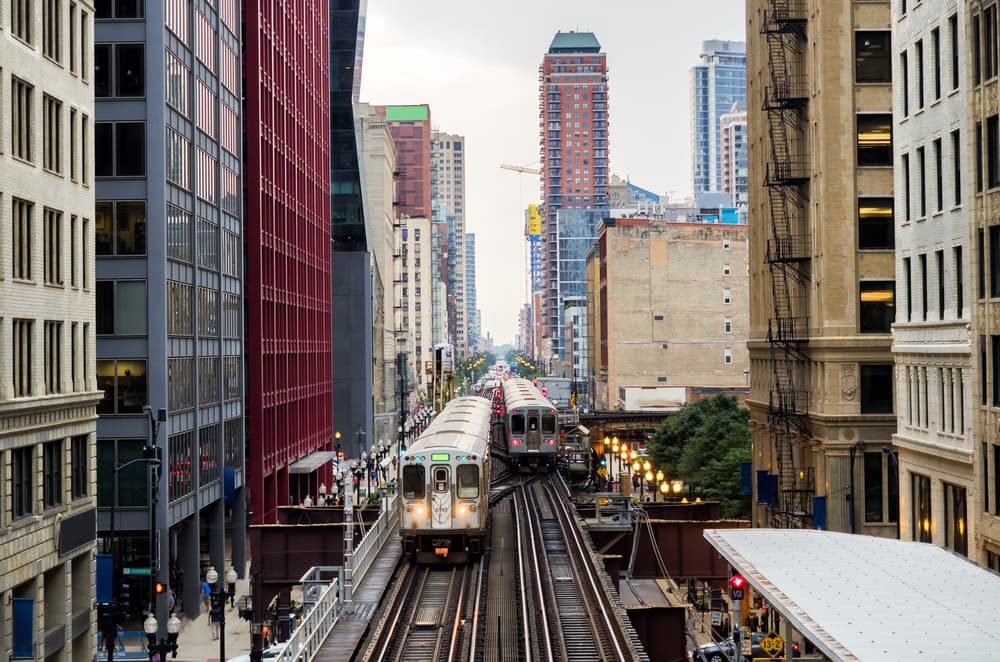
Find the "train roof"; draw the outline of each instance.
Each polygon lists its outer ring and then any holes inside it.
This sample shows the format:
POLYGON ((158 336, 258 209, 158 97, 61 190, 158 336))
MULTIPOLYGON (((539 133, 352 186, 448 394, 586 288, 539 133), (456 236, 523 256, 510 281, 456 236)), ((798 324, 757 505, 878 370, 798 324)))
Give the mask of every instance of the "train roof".
POLYGON ((408 447, 408 453, 435 448, 451 448, 483 456, 488 452, 491 412, 490 401, 484 398, 473 396, 457 398, 449 402, 414 443, 408 447))
POLYGON ((509 410, 521 407, 542 407, 556 410, 555 406, 546 398, 539 391, 529 380, 522 378, 513 378, 504 382, 503 386, 505 406, 509 410))

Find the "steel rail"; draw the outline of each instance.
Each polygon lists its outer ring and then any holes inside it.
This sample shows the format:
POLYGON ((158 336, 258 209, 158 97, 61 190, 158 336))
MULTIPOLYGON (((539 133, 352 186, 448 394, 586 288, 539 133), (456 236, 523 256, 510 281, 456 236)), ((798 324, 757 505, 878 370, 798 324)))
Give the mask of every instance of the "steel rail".
POLYGON ((469 655, 468 662, 475 662, 476 647, 479 625, 479 620, 483 582, 484 570, 487 564, 480 561, 476 587, 474 607, 470 637, 469 655))
MULTIPOLYGON (((542 624, 542 632, 546 659, 551 661, 555 659, 547 612, 545 608, 546 600, 546 594, 539 562, 540 553, 536 544, 536 540, 541 534, 536 532, 533 515, 531 511, 531 501, 528 497, 528 491, 522 482, 520 489, 524 496, 522 510, 525 514, 525 526, 529 532, 530 558, 534 573, 535 594, 538 598, 537 602, 538 610, 542 624)), ((526 629, 526 637, 530 631, 526 629)))

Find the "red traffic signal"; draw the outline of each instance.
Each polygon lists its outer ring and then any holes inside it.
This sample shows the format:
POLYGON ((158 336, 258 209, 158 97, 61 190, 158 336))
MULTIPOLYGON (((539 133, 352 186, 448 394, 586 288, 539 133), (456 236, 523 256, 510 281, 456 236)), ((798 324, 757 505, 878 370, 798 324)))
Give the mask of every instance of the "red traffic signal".
POLYGON ((155 589, 155 593, 157 594, 161 594, 165 592, 166 591, 166 587, 164 583, 162 582, 156 582, 154 587, 155 589))
POLYGON ((731 588, 739 590, 744 588, 746 584, 746 579, 742 575, 737 574, 730 576, 729 581, 731 588))

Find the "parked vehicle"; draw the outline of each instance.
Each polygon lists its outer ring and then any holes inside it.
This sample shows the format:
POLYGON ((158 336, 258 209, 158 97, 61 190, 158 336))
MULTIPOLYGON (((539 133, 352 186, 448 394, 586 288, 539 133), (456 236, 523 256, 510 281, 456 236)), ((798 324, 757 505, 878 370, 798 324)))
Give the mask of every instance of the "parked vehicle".
MULTIPOLYGON (((732 639, 727 639, 720 642, 701 645, 695 650, 689 652, 688 657, 689 662, 736 662, 734 646, 732 639)), ((760 647, 760 641, 766 637, 768 633, 758 632, 750 633, 751 641, 751 656, 742 656, 742 662, 752 662, 752 658, 765 658, 769 657, 760 647)), ((798 658, 801 654, 798 643, 793 642, 793 657, 798 658)))

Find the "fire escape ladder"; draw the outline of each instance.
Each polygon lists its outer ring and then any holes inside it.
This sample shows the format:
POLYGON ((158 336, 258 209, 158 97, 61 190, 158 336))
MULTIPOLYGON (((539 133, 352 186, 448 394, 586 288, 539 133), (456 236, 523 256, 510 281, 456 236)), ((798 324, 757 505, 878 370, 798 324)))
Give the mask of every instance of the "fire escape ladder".
POLYGON ((806 15, 804 0, 772 0, 764 11, 761 31, 767 43, 769 80, 763 91, 762 109, 766 117, 770 148, 764 174, 770 213, 770 233, 765 250, 765 259, 769 266, 773 312, 768 324, 773 386, 769 399, 769 419, 773 461, 772 470, 777 470, 777 494, 769 494, 766 507, 772 525, 787 528, 810 526, 812 515, 812 497, 815 487, 811 468, 801 467, 796 462, 796 439, 810 437, 806 417, 809 408, 808 345, 809 324, 806 301, 810 277, 811 241, 806 229, 807 189, 811 175, 803 138, 807 129, 808 90, 802 67, 804 63, 806 15))

